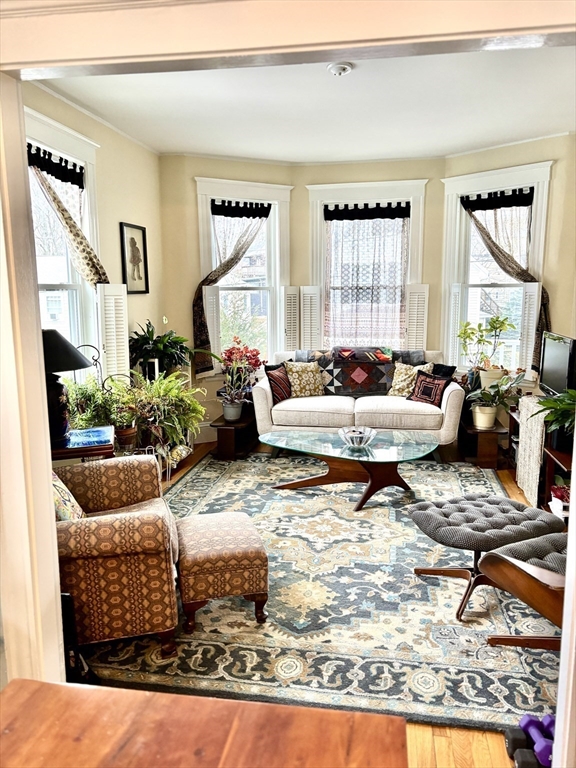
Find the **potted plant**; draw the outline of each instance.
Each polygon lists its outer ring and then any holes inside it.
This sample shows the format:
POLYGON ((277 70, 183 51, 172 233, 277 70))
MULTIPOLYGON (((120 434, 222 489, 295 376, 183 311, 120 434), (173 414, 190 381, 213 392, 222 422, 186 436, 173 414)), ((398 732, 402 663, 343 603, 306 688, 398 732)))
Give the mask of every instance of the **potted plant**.
POLYGON ((507 318, 496 315, 489 319, 487 325, 480 323, 476 326, 467 321, 461 324, 459 332, 457 336, 461 342, 462 351, 466 358, 471 370, 468 375, 473 371, 479 371, 480 381, 482 387, 488 386, 491 382, 500 379, 507 372, 499 366, 492 366, 491 362, 497 350, 502 344, 501 335, 510 330, 515 330, 515 326, 507 318))
POLYGON ((156 380, 149 380, 137 372, 133 372, 133 383, 134 405, 140 445, 153 445, 158 454, 168 461, 169 454, 174 448, 186 444, 189 431, 198 434, 198 423, 204 418, 205 410, 196 397, 197 393, 207 394, 204 389, 189 387, 184 377, 178 371, 168 375, 162 372, 156 380))
POLYGON ((83 382, 78 383, 72 380, 67 380, 69 419, 73 429, 83 429, 111 425, 115 427, 116 435, 122 430, 133 426, 135 417, 131 387, 129 383, 113 382, 109 379, 101 385, 93 375, 89 375, 83 382))
MULTIPOLYGON (((256 372, 266 361, 260 360, 260 353, 258 349, 245 346, 239 337, 235 336, 233 340, 233 345, 225 350, 221 357, 213 353, 208 353, 221 364, 224 377, 225 388, 221 397, 222 401, 224 418, 230 422, 239 420, 242 412, 242 407, 245 402, 256 372)), ((205 352, 205 350, 192 350, 192 353, 199 351, 205 352)))
POLYGON ((541 413, 547 413, 544 419, 547 424, 547 431, 552 433, 552 447, 558 450, 568 452, 572 451, 576 417, 576 390, 568 389, 556 395, 540 399, 541 410, 537 411, 534 415, 541 413))
POLYGON ((173 330, 157 335, 154 327, 148 318, 145 329, 139 324, 141 331, 134 331, 129 338, 130 365, 133 370, 138 364, 145 372, 147 364, 157 359, 159 372, 171 373, 189 365, 190 350, 187 344, 187 339, 176 334, 173 330))
POLYGON ((517 405, 521 394, 518 387, 524 378, 523 372, 514 377, 504 376, 486 387, 470 392, 466 397, 472 404, 472 414, 474 426, 480 430, 488 430, 493 429, 496 420, 497 408, 501 405, 508 413, 511 405, 517 405))

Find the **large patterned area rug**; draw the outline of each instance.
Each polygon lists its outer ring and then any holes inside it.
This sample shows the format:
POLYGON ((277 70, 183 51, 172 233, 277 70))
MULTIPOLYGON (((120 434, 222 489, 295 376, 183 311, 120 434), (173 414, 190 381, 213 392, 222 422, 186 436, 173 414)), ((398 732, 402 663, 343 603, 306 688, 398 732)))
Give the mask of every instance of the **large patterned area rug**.
POLYGON ((166 494, 175 517, 239 510, 249 513, 263 538, 270 558, 270 593, 267 624, 255 623, 251 604, 238 597, 214 601, 197 613, 197 629, 193 637, 178 632, 178 657, 162 660, 157 640, 153 636, 85 647, 90 665, 106 684, 188 693, 382 712, 401 715, 412 721, 494 728, 515 724, 524 712, 540 715, 554 708, 559 656, 551 652, 487 646, 489 633, 554 633, 554 628, 520 602, 487 586, 476 591, 461 623, 454 616, 465 585, 461 580, 415 576, 412 569, 419 564, 468 565, 471 553, 444 549, 419 531, 404 510, 413 500, 448 498, 468 492, 504 493, 495 473, 469 464, 404 463, 399 468, 414 493, 396 487, 378 492, 360 512, 352 511, 363 486, 344 484, 301 490, 272 490, 274 484, 314 473, 320 462, 306 456, 274 459, 255 453, 246 460, 229 463, 206 458, 166 494))

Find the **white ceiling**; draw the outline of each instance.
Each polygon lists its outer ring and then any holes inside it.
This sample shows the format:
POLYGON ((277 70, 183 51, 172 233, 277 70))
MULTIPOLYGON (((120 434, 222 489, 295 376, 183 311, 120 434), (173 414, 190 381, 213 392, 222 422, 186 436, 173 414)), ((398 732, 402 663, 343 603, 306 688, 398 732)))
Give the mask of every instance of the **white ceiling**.
POLYGON ((493 51, 357 61, 351 74, 339 78, 328 73, 325 63, 151 74, 83 77, 44 81, 46 85, 159 153, 182 153, 290 162, 335 162, 444 156, 576 130, 576 50, 573 46, 520 50, 493 51))

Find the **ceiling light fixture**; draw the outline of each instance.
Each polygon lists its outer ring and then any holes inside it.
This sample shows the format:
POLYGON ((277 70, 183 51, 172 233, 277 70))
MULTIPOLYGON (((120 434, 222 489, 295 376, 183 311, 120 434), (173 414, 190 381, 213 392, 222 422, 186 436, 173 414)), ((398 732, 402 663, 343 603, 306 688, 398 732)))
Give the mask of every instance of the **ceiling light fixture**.
POLYGON ((339 77, 350 73, 354 66, 352 63, 342 62, 327 64, 327 70, 333 75, 339 77))

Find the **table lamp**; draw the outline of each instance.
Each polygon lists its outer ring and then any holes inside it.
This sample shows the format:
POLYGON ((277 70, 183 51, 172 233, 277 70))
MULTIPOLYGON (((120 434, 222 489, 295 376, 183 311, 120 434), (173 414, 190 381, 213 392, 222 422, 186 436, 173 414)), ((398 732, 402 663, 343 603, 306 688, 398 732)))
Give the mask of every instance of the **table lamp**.
POLYGON ((91 367, 92 363, 83 355, 64 337, 56 330, 46 330, 42 330, 46 379, 50 438, 52 447, 61 446, 65 443, 69 431, 67 391, 56 372, 63 372, 91 367))

